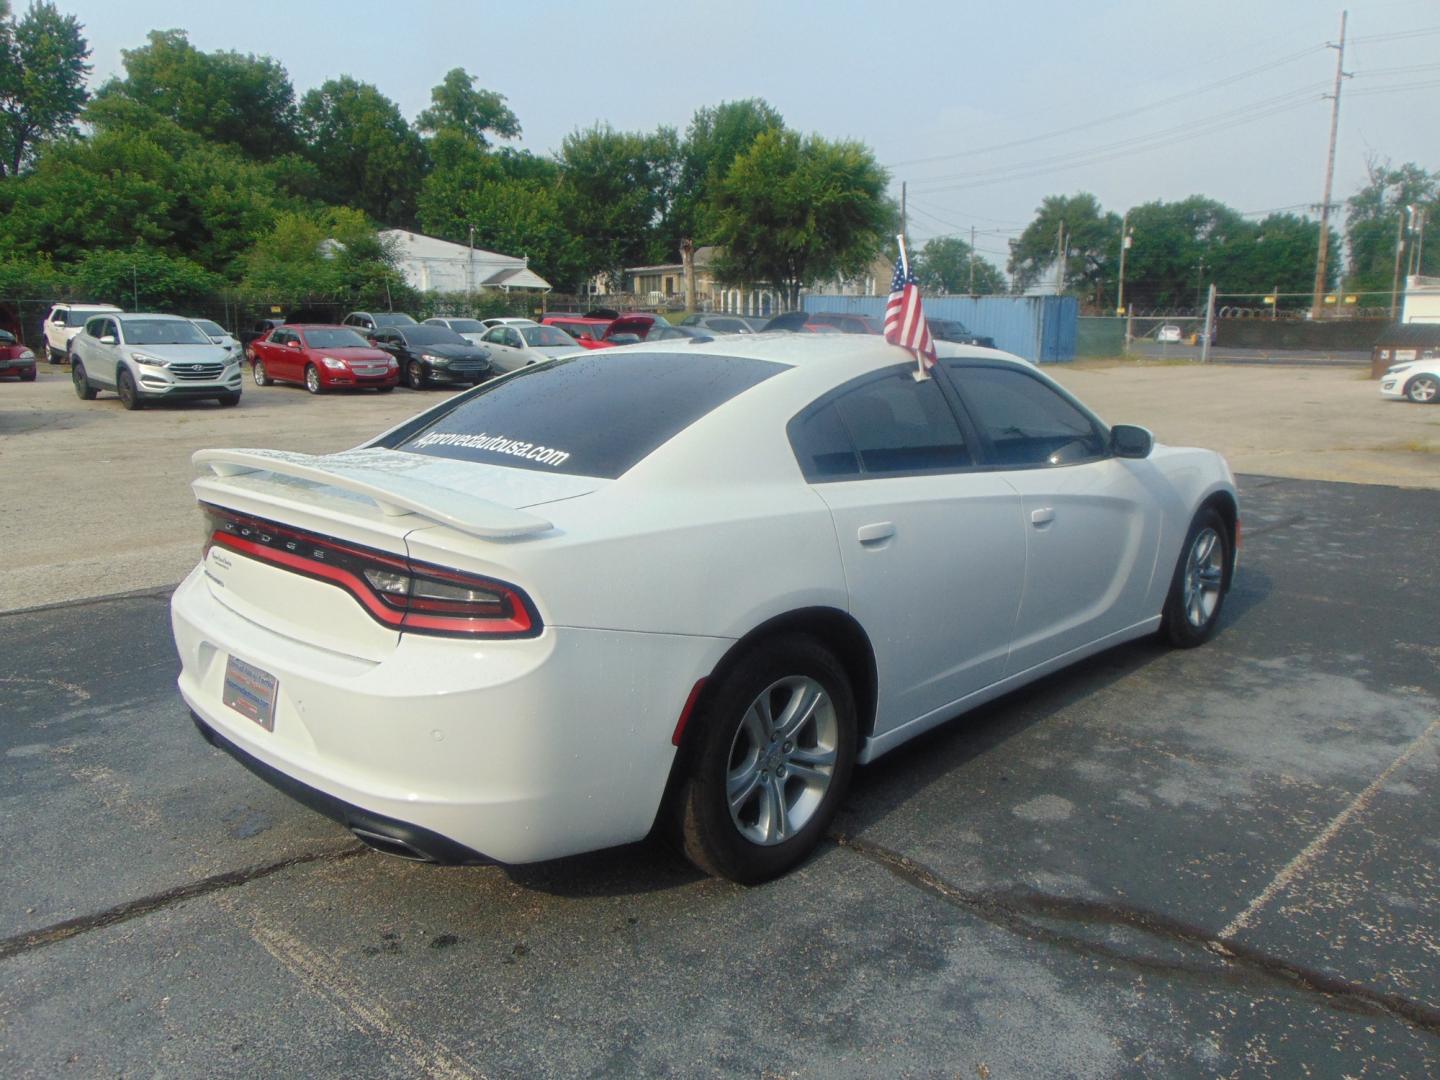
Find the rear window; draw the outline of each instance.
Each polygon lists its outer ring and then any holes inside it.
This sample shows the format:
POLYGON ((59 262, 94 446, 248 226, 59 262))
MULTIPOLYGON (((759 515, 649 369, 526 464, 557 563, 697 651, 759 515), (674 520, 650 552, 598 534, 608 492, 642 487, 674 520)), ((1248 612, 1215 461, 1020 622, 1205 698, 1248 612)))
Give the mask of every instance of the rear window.
POLYGON ((785 369, 786 365, 746 358, 658 353, 607 354, 598 352, 525 368, 455 399, 453 405, 425 418, 420 428, 400 429, 389 444, 396 449, 425 455, 570 474, 616 478, 695 421, 732 398, 785 369))

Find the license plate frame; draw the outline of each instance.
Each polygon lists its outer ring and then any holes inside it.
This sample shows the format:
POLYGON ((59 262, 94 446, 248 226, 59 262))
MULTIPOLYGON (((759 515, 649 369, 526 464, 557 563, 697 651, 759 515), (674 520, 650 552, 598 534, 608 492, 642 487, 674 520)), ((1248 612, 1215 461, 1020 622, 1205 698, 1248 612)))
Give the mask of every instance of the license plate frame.
POLYGON ((222 703, 271 733, 274 729, 276 700, 278 692, 278 677, 232 655, 227 659, 222 694, 222 703))

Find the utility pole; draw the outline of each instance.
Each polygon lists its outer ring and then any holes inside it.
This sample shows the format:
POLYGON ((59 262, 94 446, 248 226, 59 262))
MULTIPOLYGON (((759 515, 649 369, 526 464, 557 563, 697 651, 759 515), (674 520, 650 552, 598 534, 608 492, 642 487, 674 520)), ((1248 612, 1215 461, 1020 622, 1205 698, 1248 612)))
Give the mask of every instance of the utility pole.
MULTIPOLYGON (((469 226, 469 238, 467 252, 467 307, 471 300, 473 293, 474 261, 473 257, 474 249, 474 226, 472 222, 469 226)), ((466 315, 472 314, 468 309, 466 315)))
POLYGON ((975 273, 976 253, 975 249, 976 229, 973 224, 970 230, 971 234, 970 247, 971 245, 970 258, 969 293, 971 296, 975 296, 975 273))
POLYGON ((1216 299, 1217 295, 1215 283, 1211 283, 1209 287, 1207 301, 1202 341, 1201 362, 1206 364, 1209 358, 1211 338, 1214 332, 1216 299))
POLYGON ((1128 227, 1128 209, 1122 217, 1122 226, 1121 247, 1119 265, 1119 276, 1116 315, 1123 315, 1125 311, 1124 296, 1126 255, 1131 242, 1128 227))
POLYGON ((1055 294, 1059 296, 1063 294, 1066 274, 1067 250, 1067 240, 1065 234, 1065 222, 1061 220, 1057 230, 1057 261, 1055 294))
POLYGON ((1397 233, 1394 264, 1394 271, 1392 281, 1392 295, 1390 309, 1390 317, 1392 321, 1396 318, 1400 276, 1402 251, 1404 247, 1404 227, 1407 208, 1402 206, 1397 216, 1397 233))
POLYGON ((1312 303, 1312 319, 1320 319, 1323 309, 1323 299, 1327 281, 1328 243, 1328 223, 1336 148, 1341 91, 1343 78, 1347 77, 1343 67, 1348 12, 1342 11, 1341 29, 1339 44, 1327 46, 1338 50, 1336 71, 1332 99, 1332 111, 1327 161, 1320 212, 1320 228, 1317 261, 1312 303))
POLYGON ((900 229, 901 235, 907 235, 907 183, 902 181, 901 216, 900 229))
POLYGON ((1423 242, 1426 219, 1426 208, 1420 207, 1418 214, 1418 232, 1415 239, 1415 275, 1423 275, 1423 242))

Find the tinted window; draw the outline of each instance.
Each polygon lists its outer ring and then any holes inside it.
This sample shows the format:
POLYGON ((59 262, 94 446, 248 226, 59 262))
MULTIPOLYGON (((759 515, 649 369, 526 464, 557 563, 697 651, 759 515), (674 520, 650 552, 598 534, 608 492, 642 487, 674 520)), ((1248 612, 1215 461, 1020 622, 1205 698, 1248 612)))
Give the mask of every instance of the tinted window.
POLYGON ((314 328, 306 331, 304 336, 310 348, 367 348, 369 343, 354 330, 334 328, 314 328))
POLYGON ((82 327, 91 316, 92 313, 81 311, 71 310, 65 314, 64 320, 67 327, 82 327))
POLYGON ((460 335, 444 326, 424 325, 413 325, 393 329, 387 332, 400 335, 408 346, 421 346, 437 344, 469 344, 460 335))
POLYGON ((226 336, 227 332, 223 328, 213 321, 204 319, 196 319, 195 322, 206 334, 212 337, 217 337, 226 336))
POLYGON ((84 333, 91 337, 98 338, 103 336, 107 332, 105 328, 106 320, 103 317, 99 318, 93 318, 84 326, 84 333))
POLYGON ((402 429, 388 445, 408 452, 522 468, 610 478, 617 477, 692 423, 735 396, 784 369, 784 365, 758 360, 718 356, 688 357, 659 353, 608 355, 602 351, 526 368, 455 399, 455 404, 416 429, 402 429))
POLYGON ((865 381, 831 399, 823 408, 805 413, 789 427, 792 443, 807 479, 818 480, 863 474, 886 474, 942 471, 970 466, 974 462, 952 411, 934 380, 915 381, 908 366, 904 371, 865 381))
POLYGON ((1013 369, 968 366, 951 363, 946 366, 959 386, 977 425, 990 443, 996 464, 1038 466, 1071 464, 1104 455, 1105 447, 1103 434, 1088 415, 1041 380, 1025 372, 1013 369))
POLYGON ((470 333, 481 333, 486 329, 479 320, 463 318, 454 318, 445 321, 449 328, 461 334, 470 333))
POLYGON ((125 343, 135 345, 194 344, 211 345, 209 338, 190 321, 177 319, 138 319, 130 318, 123 321, 125 343))

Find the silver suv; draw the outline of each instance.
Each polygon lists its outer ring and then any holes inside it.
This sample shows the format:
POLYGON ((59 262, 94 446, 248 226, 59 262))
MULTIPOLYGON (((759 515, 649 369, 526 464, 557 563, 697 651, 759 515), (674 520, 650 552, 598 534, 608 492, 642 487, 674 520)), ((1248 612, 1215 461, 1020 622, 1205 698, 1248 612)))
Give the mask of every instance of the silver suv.
POLYGON ((71 341, 72 377, 77 395, 83 400, 94 400, 99 389, 114 390, 127 410, 140 409, 146 402, 184 398, 212 398, 229 407, 240 403, 242 379, 239 355, 213 343, 191 320, 174 315, 117 313, 92 317, 71 341))

